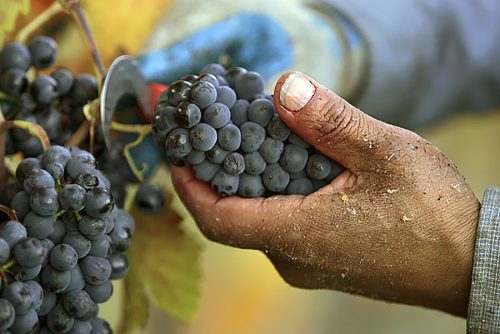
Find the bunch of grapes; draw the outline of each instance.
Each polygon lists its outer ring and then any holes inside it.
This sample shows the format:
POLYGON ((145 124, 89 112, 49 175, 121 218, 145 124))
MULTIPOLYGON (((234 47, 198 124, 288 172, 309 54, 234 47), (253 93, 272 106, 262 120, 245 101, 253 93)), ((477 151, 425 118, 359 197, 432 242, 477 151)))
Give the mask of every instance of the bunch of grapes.
POLYGON ((89 152, 76 148, 69 149, 55 145, 46 150, 37 158, 28 157, 21 161, 16 170, 16 182, 9 184, 1 191, 0 203, 14 210, 19 220, 4 220, 0 224, 0 333, 110 333, 111 329, 105 320, 98 318, 99 304, 108 301, 114 289, 110 280, 123 278, 128 273, 128 261, 124 253, 130 245, 135 225, 133 218, 126 212, 115 205, 108 180, 96 167, 96 159, 89 152))
POLYGON ((329 183, 343 170, 342 166, 323 155, 291 131, 275 111, 272 96, 264 93, 264 81, 258 73, 239 67, 234 67, 227 70, 220 64, 209 64, 202 69, 199 75, 190 75, 172 83, 167 90, 159 96, 152 125, 155 142, 165 150, 166 157, 173 165, 191 164, 197 178, 210 184, 219 194, 226 196, 238 194, 243 197, 257 197, 278 194, 296 194, 307 195, 329 183))
MULTIPOLYGON (((57 56, 57 44, 52 38, 45 36, 37 36, 27 46, 14 42, 6 43, 0 53, 0 92, 4 94, 4 98, 0 98, 0 107, 4 116, 8 120, 23 120, 42 125, 52 143, 62 145, 69 139, 78 128, 84 119, 82 108, 89 101, 93 100, 98 96, 97 81, 95 77, 85 73, 74 75, 69 69, 61 67, 54 70, 47 74, 43 74, 55 63, 57 56)), ((8 135, 6 154, 10 154, 20 151, 27 157, 33 157, 38 155, 42 152, 42 148, 37 138, 31 136, 23 129, 12 129, 8 135)))

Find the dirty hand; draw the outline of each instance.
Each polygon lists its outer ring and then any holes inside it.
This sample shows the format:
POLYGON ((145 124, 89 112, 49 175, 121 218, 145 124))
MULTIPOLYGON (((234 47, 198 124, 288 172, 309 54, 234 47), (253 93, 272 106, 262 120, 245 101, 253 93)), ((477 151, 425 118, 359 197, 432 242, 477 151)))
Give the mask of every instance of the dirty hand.
POLYGON ((207 185, 196 179, 189 168, 172 167, 172 176, 175 188, 204 234, 211 240, 237 247, 263 250, 286 281, 295 287, 332 289, 384 300, 433 308, 466 317, 470 286, 476 226, 479 218, 480 204, 456 167, 437 148, 414 133, 371 118, 313 80, 300 73, 286 73, 277 83, 274 94, 277 111, 291 129, 323 153, 348 168, 330 184, 308 196, 277 196, 269 198, 246 199, 237 197, 222 198, 207 185))

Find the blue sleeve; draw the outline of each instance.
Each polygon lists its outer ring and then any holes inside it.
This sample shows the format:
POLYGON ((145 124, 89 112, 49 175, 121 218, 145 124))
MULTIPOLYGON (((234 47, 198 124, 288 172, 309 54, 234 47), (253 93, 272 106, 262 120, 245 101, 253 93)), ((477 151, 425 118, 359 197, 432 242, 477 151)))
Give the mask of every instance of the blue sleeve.
POLYGON ((483 110, 500 104, 500 2, 495 0, 418 0, 377 0, 373 1, 359 0, 325 0, 349 18, 362 34, 368 46, 368 64, 363 94, 356 105, 366 112, 380 119, 410 128, 420 127, 458 110, 483 110))
POLYGON ((479 333, 491 334, 500 332, 500 188, 489 188, 485 193, 483 200, 477 232, 474 259, 471 290, 469 304, 467 325, 468 333, 472 334, 479 333))

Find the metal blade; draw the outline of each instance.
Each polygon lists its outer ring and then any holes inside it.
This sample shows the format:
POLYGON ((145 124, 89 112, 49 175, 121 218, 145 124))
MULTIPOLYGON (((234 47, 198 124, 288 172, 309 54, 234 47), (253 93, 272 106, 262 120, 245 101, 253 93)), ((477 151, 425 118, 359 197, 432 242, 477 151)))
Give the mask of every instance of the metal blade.
POLYGON ((103 133, 106 146, 109 150, 111 147, 111 127, 113 115, 117 108, 117 104, 121 97, 127 94, 135 97, 140 107, 144 110, 148 110, 150 106, 151 95, 146 82, 135 60, 129 56, 125 55, 115 58, 108 71, 102 89, 100 109, 101 115, 101 124, 103 128, 103 133))

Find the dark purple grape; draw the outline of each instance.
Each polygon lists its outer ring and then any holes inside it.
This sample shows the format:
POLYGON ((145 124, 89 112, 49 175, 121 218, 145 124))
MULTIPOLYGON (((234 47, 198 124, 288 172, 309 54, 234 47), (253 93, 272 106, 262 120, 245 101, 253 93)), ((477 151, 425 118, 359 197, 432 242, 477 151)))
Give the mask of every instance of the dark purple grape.
POLYGON ((55 62, 57 55, 57 45, 55 41, 51 38, 46 36, 38 36, 30 42, 28 46, 31 56, 31 60, 34 66, 39 69, 45 69, 51 66, 55 62))
POLYGON ((28 85, 28 81, 26 77, 26 72, 16 68, 12 68, 7 70, 0 75, 0 90, 11 96, 20 96, 27 89, 28 85))
POLYGON ((0 68, 4 71, 12 68, 16 68, 22 71, 26 72, 31 64, 31 59, 30 54, 27 48, 22 44, 14 42, 6 43, 0 53, 0 68))

